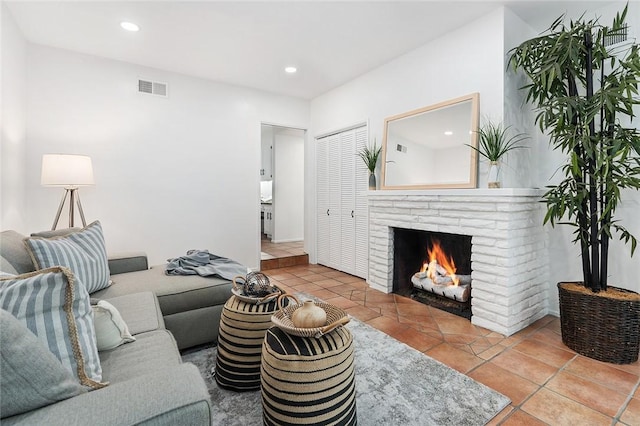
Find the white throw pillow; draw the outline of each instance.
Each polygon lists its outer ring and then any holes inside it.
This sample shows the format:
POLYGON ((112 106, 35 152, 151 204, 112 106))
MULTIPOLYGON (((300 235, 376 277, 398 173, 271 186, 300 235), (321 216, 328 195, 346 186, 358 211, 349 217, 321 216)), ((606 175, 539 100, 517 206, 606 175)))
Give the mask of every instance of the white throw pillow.
POLYGON ((122 317, 116 308, 111 304, 104 300, 99 300, 96 305, 92 305, 94 316, 94 326, 96 334, 97 346, 98 351, 109 350, 113 349, 123 344, 135 341, 122 317))

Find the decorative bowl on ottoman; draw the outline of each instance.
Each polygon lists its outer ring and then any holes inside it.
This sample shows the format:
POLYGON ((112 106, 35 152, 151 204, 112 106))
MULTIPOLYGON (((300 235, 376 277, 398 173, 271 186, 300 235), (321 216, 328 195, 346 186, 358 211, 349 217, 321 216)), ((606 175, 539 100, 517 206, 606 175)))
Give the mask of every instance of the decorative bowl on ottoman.
POLYGON ((237 276, 232 279, 233 286, 232 289, 232 294, 234 295, 242 301, 254 304, 260 304, 265 303, 282 295, 282 291, 276 286, 272 286, 268 278, 265 274, 257 272, 251 272, 244 277, 242 276, 237 276), (243 280, 242 284, 238 284, 238 280, 243 280))
POLYGON ((294 323, 293 319, 296 312, 300 309, 306 309, 305 303, 299 301, 295 296, 288 294, 283 294, 278 299, 279 311, 273 314, 272 321, 274 325, 280 328, 287 333, 292 335, 306 337, 314 337, 318 338, 349 322, 349 318, 345 311, 331 304, 323 302, 315 302, 315 306, 325 311, 326 317, 325 323, 321 326, 317 327, 297 327, 294 323), (283 306, 283 302, 288 298, 292 299, 297 303, 283 306))

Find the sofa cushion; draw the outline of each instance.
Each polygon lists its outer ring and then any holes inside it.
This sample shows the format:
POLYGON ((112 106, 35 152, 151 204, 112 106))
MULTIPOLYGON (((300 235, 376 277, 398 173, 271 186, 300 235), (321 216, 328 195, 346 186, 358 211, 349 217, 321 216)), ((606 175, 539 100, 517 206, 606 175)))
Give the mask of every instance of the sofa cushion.
POLYGON ((117 383, 148 374, 153 374, 181 363, 180 355, 174 339, 170 332, 166 330, 158 330, 136 335, 136 341, 119 347, 113 350, 100 352, 100 356, 104 378, 111 383, 117 383))
POLYGON ((188 276, 169 276, 164 273, 164 266, 155 266, 148 270, 119 274, 112 277, 113 285, 92 295, 101 299, 107 299, 126 294, 147 291, 153 291, 157 297, 164 316, 187 311, 219 305, 222 306, 231 295, 231 285, 230 281, 222 278, 214 277, 188 276))
POLYGON ((61 265, 71 269, 74 273, 87 288, 89 293, 109 286, 109 273, 106 249, 101 225, 99 221, 95 221, 82 230, 70 233, 64 236, 53 237, 48 239, 35 237, 25 239, 25 243, 32 256, 34 263, 39 269, 61 265))
POLYGON ((2 417, 7 417, 33 410, 82 393, 86 391, 39 339, 9 312, 0 309, 0 372, 0 412, 2 417))
POLYGON ((109 267, 111 275, 114 275, 129 272, 147 270, 148 268, 148 262, 146 253, 142 252, 123 252, 119 253, 111 253, 108 257, 109 267))
MULTIPOLYGON (((24 244, 25 236, 13 230, 0 232, 0 255, 3 259, 3 264, 8 263, 13 269, 18 274, 33 272, 35 269, 33 262, 29 253, 24 244)), ((12 271, 2 265, 2 270, 11 273, 12 271)))
POLYGON ((108 299, 108 302, 118 309, 122 317, 127 324, 132 335, 135 335, 146 332, 165 328, 163 317, 159 307, 157 298, 151 291, 134 293, 108 299))
POLYGON ((29 412, 2 420, 2 426, 44 425, 48 426, 97 425, 120 425, 161 426, 188 425, 192 426, 205 425, 211 426, 211 411, 209 395, 204 381, 195 365, 188 363, 184 363, 179 365, 162 369, 151 374, 133 378, 120 383, 115 383, 98 391, 90 392, 29 412))
POLYGON ((46 345, 65 367, 79 379, 80 383, 91 388, 103 387, 100 364, 95 341, 95 335, 88 293, 82 284, 69 269, 62 267, 55 267, 9 278, 0 278, 0 308, 7 310, 19 320, 46 345))
POLYGON ((127 325, 117 309, 111 304, 104 300, 99 300, 96 304, 92 304, 95 331, 98 351, 113 349, 123 344, 132 342, 136 340, 131 334, 127 325))

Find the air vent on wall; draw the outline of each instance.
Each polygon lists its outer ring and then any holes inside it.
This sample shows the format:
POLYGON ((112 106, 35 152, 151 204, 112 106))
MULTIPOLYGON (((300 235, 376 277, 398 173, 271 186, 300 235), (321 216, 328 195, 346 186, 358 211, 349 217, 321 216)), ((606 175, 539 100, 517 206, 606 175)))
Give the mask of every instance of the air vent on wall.
POLYGON ((138 92, 143 93, 155 95, 164 97, 168 97, 168 83, 156 82, 148 80, 138 79, 138 92))
POLYGON ((614 31, 611 32, 604 37, 603 43, 605 47, 608 47, 616 44, 623 43, 627 41, 629 37, 629 29, 628 25, 624 25, 623 27, 614 32, 614 31))
POLYGON ((603 40, 603 44, 609 54, 616 56, 624 56, 628 53, 629 49, 636 41, 636 37, 632 30, 632 28, 627 25, 615 31, 612 31, 605 36, 603 40))

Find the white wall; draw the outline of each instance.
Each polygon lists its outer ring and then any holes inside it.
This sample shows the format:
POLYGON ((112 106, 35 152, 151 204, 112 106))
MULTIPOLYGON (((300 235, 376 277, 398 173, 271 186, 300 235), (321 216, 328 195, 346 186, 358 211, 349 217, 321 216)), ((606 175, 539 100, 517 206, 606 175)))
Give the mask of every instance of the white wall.
POLYGON ((96 183, 95 187, 80 189, 87 221, 100 219, 104 227, 109 251, 146 250, 153 265, 183 254, 189 249, 198 248, 235 259, 252 268, 259 267, 260 206, 259 202, 261 122, 276 122, 306 128, 308 119, 308 102, 163 71, 42 46, 30 45, 28 51, 28 69, 27 122, 28 144, 27 160, 28 226, 31 231, 50 227, 61 192, 39 186, 41 154, 53 152, 83 153, 92 156, 96 183), (137 93, 137 77, 169 83, 169 99, 137 93))
POLYGON ((263 174, 261 174, 261 181, 273 181, 273 155, 272 157, 273 149, 273 133, 274 127, 272 126, 263 124, 261 127, 261 162, 262 160, 261 170, 263 170, 263 174))
MULTIPOLYGON (((518 93, 517 89, 524 81, 521 76, 506 74, 509 84, 505 84, 505 119, 511 120, 511 124, 522 126, 533 138, 529 143, 531 147, 531 159, 529 168, 525 162, 518 163, 522 173, 532 185, 543 188, 548 185, 558 183, 562 178, 562 173, 559 169, 565 160, 560 152, 552 151, 549 145, 549 138, 532 125, 534 118, 529 107, 520 108, 522 101, 522 92, 518 93)), ((544 228, 549 237, 549 255, 551 268, 549 272, 549 312, 559 315, 557 288, 556 283, 563 281, 582 281, 582 271, 579 246, 573 243, 573 227, 558 225, 554 228, 548 225, 544 228)), ((639 253, 630 258, 630 246, 625 246, 616 236, 611 242, 609 260, 609 285, 640 291, 640 266, 639 253)), ((638 215, 640 208, 640 191, 627 190, 622 193, 622 201, 616 213, 616 217, 631 233, 640 239, 640 219, 638 215)), ((515 15, 508 11, 505 28, 505 36, 507 49, 544 31, 546 27, 532 28, 515 15)), ((604 25, 609 25, 616 13, 624 8, 626 2, 617 2, 601 9, 588 9, 585 14, 586 20, 600 16, 599 22, 604 25)), ((640 35, 640 2, 630 2, 627 20, 637 39, 640 35)), ((571 15, 566 19, 579 19, 578 15, 571 15)), ((640 107, 635 114, 640 115, 640 107)))
POLYGON ((1 41, 0 54, 0 125, 1 129, 0 136, 0 230, 13 229, 23 233, 27 231, 25 216, 27 209, 25 176, 24 172, 26 163, 26 42, 3 1, 0 5, 0 35, 1 41))
POLYGON ((283 131, 275 133, 274 142, 274 182, 273 186, 274 194, 274 210, 273 214, 274 222, 273 242, 303 241, 304 237, 304 135, 304 131, 295 131, 293 135, 283 131))
POLYGON ((508 186, 519 187, 529 187, 536 186, 539 181, 540 172, 544 165, 540 164, 539 160, 548 150, 548 143, 540 139, 540 133, 534 122, 535 117, 531 107, 525 101, 525 92, 518 89, 527 83, 524 74, 513 72, 509 65, 510 50, 524 41, 537 36, 539 32, 533 29, 524 21, 507 8, 505 8, 504 33, 504 69, 506 70, 504 84, 504 127, 511 126, 509 135, 512 136, 519 133, 523 133, 533 136, 519 144, 527 147, 526 149, 514 150, 507 154, 501 168, 503 176, 508 186))
MULTIPOLYGON (((402 56, 311 101, 311 126, 306 148, 307 182, 315 182, 315 137, 333 130, 347 127, 356 123, 368 121, 371 141, 375 138, 379 145, 383 138, 384 118, 476 92, 480 93, 480 112, 502 117, 503 105, 503 9, 498 9, 493 12, 438 39, 402 56)), ((315 212, 315 186, 309 183, 306 188, 307 200, 307 230, 315 230, 315 218, 311 212, 315 212)), ((311 259, 315 262, 315 233, 304 239, 311 259)), ((486 185, 486 176, 480 175, 480 185, 486 185)))

